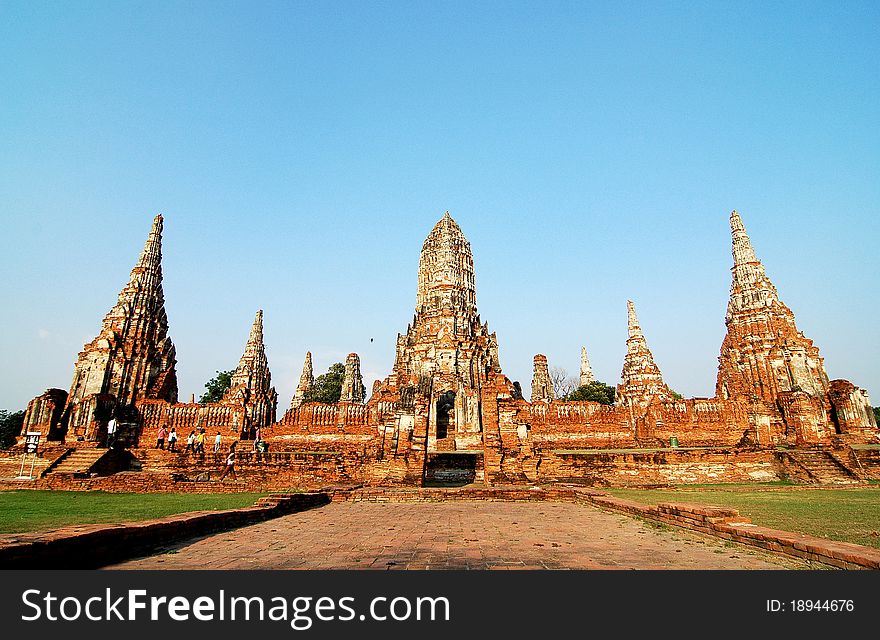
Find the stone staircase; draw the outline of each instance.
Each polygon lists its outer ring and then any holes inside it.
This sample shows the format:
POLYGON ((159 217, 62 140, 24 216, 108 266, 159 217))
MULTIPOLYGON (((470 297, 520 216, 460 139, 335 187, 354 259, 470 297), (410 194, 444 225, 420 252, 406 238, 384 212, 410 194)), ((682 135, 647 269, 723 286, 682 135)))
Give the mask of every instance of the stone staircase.
POLYGON ((41 475, 45 476, 53 474, 64 474, 87 475, 96 464, 105 456, 109 453, 110 449, 86 448, 79 447, 70 449, 45 469, 41 475))
POLYGON ((822 450, 804 450, 789 450, 787 454, 789 458, 806 471, 811 480, 818 484, 854 484, 860 482, 860 478, 853 472, 832 456, 829 452, 822 450))

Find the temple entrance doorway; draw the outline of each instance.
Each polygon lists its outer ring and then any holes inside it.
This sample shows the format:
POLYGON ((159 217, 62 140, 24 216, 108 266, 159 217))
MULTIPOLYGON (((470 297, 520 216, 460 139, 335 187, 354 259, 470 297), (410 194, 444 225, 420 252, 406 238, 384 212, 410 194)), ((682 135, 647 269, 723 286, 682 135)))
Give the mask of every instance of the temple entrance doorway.
POLYGON ((452 391, 447 391, 439 395, 436 406, 437 423, 436 428, 436 439, 446 439, 449 435, 450 431, 454 431, 454 410, 456 393, 452 391))

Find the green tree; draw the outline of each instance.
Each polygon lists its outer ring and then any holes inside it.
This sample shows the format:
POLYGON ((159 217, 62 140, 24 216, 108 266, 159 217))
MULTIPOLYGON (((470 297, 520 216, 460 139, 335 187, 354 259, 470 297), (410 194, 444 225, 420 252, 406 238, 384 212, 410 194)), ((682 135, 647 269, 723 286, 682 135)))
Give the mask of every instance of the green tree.
POLYGON ((206 391, 199 399, 199 403, 206 404, 219 402, 231 385, 231 379, 234 371, 217 371, 216 376, 209 380, 205 385, 206 391))
POLYGON ((875 420, 875 421, 879 427, 880 425, 880 407, 873 407, 873 412, 875 420))
POLYGON ((682 395, 676 391, 670 388, 669 390, 670 392, 671 397, 676 400, 682 400, 684 399, 682 395))
POLYGON ((345 366, 341 363, 334 363, 330 367, 328 372, 317 377, 314 384, 303 396, 303 402, 309 402, 334 403, 340 400, 345 371, 345 366))
POLYGON ((610 405, 614 403, 615 393, 615 388, 600 381, 594 381, 586 385, 581 386, 564 397, 564 400, 573 401, 590 401, 597 402, 601 404, 610 405))
POLYGON ((25 412, 19 411, 12 413, 6 410, 0 410, 0 448, 5 449, 10 447, 16 443, 16 437, 20 435, 23 424, 25 412))

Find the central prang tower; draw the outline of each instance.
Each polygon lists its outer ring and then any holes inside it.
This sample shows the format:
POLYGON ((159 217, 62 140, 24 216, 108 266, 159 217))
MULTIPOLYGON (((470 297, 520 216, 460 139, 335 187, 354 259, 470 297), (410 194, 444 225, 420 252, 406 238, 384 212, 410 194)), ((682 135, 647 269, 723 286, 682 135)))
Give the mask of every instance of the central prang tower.
POLYGON ((481 324, 477 309, 473 257, 470 244, 447 211, 425 240, 420 257, 415 315, 405 335, 398 335, 396 358, 391 377, 398 384, 430 379, 436 390, 457 393, 464 390, 479 389, 488 372, 500 372, 496 334, 489 332, 487 324, 481 324))
POLYGON ((473 256, 470 243, 447 211, 431 230, 422 247, 419 264, 415 314, 404 335, 398 334, 395 361, 391 374, 375 387, 370 403, 376 409, 383 437, 383 455, 409 457, 408 474, 413 472, 412 455, 424 451, 427 468, 432 464, 432 454, 455 452, 484 455, 477 469, 479 478, 483 468, 490 470, 500 463, 505 436, 516 436, 515 409, 499 412, 499 402, 522 400, 518 388, 501 373, 496 335, 481 320, 477 310, 473 256))

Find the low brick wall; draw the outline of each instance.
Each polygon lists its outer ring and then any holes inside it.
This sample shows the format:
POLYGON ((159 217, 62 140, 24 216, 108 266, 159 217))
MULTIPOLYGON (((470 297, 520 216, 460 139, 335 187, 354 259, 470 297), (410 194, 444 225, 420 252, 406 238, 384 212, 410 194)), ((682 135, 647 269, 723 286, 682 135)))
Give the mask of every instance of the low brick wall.
POLYGON ((7 569, 91 569, 146 553, 157 548, 177 541, 252 524, 280 516, 324 505, 330 502, 330 495, 324 492, 276 495, 261 498, 255 506, 214 512, 189 512, 152 520, 118 524, 77 525, 48 532, 13 534, 0 537, 0 567, 7 569))
POLYGON ((0 490, 28 490, 101 491, 116 493, 227 493, 288 491, 294 488, 301 489, 315 489, 327 482, 313 482, 306 486, 282 479, 242 477, 239 472, 237 480, 218 481, 221 471, 212 468, 210 475, 215 480, 187 480, 179 479, 167 472, 122 472, 107 476, 79 478, 69 474, 52 474, 32 480, 0 480, 0 490))
POLYGON ((675 526, 698 531, 736 542, 845 569, 880 569, 880 549, 849 543, 833 541, 804 534, 788 532, 753 525, 748 518, 741 517, 737 510, 712 506, 664 503, 654 506, 646 505, 632 501, 595 493, 585 497, 587 501, 598 506, 675 526))

